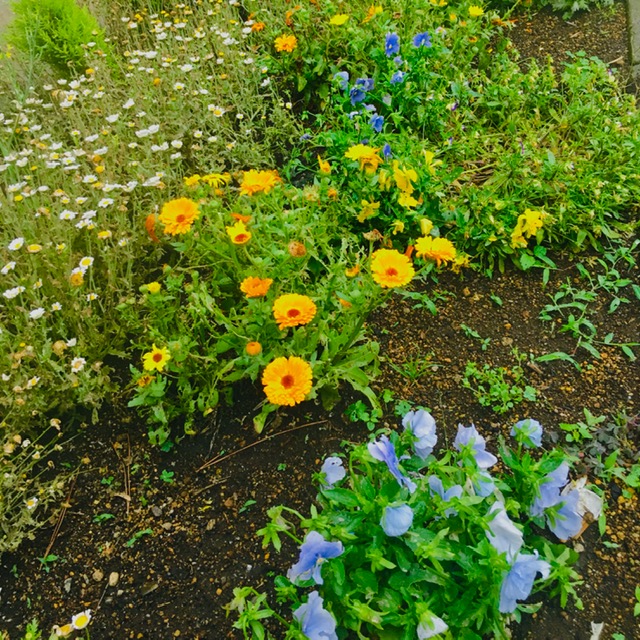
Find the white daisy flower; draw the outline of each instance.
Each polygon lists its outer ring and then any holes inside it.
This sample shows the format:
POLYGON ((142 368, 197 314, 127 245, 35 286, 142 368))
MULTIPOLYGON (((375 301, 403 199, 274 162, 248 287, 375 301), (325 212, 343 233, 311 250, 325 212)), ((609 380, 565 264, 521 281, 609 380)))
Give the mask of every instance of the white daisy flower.
POLYGON ((77 357, 72 360, 71 365, 71 369, 73 373, 77 373, 81 371, 84 367, 86 363, 85 359, 81 357, 77 357))
POLYGON ((41 307, 39 307, 34 309, 29 312, 29 317, 32 319, 36 320, 42 317, 45 313, 45 309, 41 307))

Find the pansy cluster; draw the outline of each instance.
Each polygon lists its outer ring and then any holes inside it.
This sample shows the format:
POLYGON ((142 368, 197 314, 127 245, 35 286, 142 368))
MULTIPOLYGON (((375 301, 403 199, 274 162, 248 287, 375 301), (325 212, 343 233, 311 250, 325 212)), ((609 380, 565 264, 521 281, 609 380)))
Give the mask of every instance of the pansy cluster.
MULTIPOLYGON (((402 433, 383 434, 349 452, 348 471, 341 456, 329 456, 321 467, 319 505, 310 518, 297 514, 306 533, 300 545, 299 558, 287 573, 287 580, 277 579, 278 589, 292 604, 294 620, 291 627, 300 629, 304 637, 336 639, 352 632, 368 637, 376 629, 391 634, 400 630, 414 637, 458 637, 471 627, 479 638, 489 633, 504 634, 506 617, 528 599, 533 590, 559 585, 567 590, 578 576, 568 567, 561 568, 570 554, 563 545, 541 540, 532 526, 546 518, 552 533, 562 541, 580 534, 586 511, 579 498, 593 493, 586 488, 563 490, 568 481, 568 465, 559 449, 543 453, 534 461, 530 452, 541 445, 542 426, 530 418, 513 426, 517 449, 500 446, 504 472, 492 473, 499 458, 488 450, 486 440, 474 426, 459 425, 452 450, 434 454, 438 441, 435 419, 423 408, 404 415, 402 433), (526 468, 527 486, 523 491, 518 480, 526 468)), ((279 548, 279 535, 297 536, 297 524, 286 518, 281 507, 270 510, 271 521, 259 534, 279 548)))

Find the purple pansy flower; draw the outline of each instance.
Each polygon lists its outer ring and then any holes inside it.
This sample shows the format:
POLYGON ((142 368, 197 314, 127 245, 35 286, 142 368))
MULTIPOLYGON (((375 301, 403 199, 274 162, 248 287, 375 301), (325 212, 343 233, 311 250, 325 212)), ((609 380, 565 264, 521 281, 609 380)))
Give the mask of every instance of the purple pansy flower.
POLYGON ((430 36, 428 32, 423 32, 417 34, 413 39, 413 46, 417 48, 424 46, 428 48, 432 46, 430 36))
POLYGON ((332 456, 326 458, 321 468, 321 472, 325 474, 325 481, 324 486, 330 488, 337 482, 341 480, 345 477, 346 473, 345 468, 344 470, 342 459, 336 456, 332 456))
POLYGON ((350 89, 349 95, 351 103, 354 106, 359 103, 365 100, 366 94, 364 90, 360 87, 355 86, 350 89))
POLYGON ((394 32, 395 33, 387 33, 385 39, 385 53, 387 57, 393 56, 399 53, 400 47, 400 42, 398 34, 394 32))
POLYGON ((408 505, 404 504, 396 507, 387 506, 384 511, 381 519, 380 524, 386 534, 391 537, 396 537, 401 536, 409 530, 413 522, 413 510, 408 505))
POLYGON ((486 497, 495 491, 495 484, 491 475, 485 471, 480 471, 473 477, 472 482, 476 495, 482 497, 486 497))
POLYGON ((473 455, 479 468, 483 469, 487 469, 494 465, 498 460, 495 456, 485 450, 486 443, 484 437, 481 436, 473 424, 469 428, 462 425, 458 425, 458 431, 454 442, 454 446, 459 452, 464 447, 470 445, 473 451, 473 455))
POLYGON ((384 117, 376 114, 372 116, 369 123, 376 133, 381 133, 384 123, 384 117))
POLYGON ((326 541, 324 537, 319 533, 315 531, 310 531, 307 535, 300 549, 299 561, 291 567, 287 575, 288 579, 294 583, 298 583, 302 581, 312 580, 317 584, 323 584, 323 579, 321 575, 321 565, 326 560, 338 557, 343 553, 343 546, 340 541, 334 542, 326 541))
POLYGON ((538 559, 538 553, 536 550, 535 555, 525 554, 519 554, 509 572, 504 579, 501 587, 499 609, 500 613, 511 613, 516 610, 518 600, 526 600, 530 595, 536 575, 540 573, 543 579, 548 579, 550 572, 550 566, 548 562, 538 559))
POLYGON ((395 451, 394 446, 386 435, 382 435, 379 440, 368 444, 368 450, 372 457, 377 460, 385 462, 390 472, 401 486, 406 486, 412 494, 417 488, 416 484, 403 474, 399 468, 399 462, 395 451))
POLYGON ((424 460, 430 455, 437 442, 436 425, 434 418, 426 411, 422 409, 416 411, 409 411, 403 418, 402 423, 405 429, 410 431, 416 439, 414 443, 414 448, 417 456, 424 460))
POLYGON ((336 622, 331 613, 323 608, 323 600, 319 595, 317 591, 312 591, 309 595, 307 602, 298 607, 293 613, 294 617, 298 620, 301 626, 302 632, 309 640, 339 640, 336 631, 336 622))

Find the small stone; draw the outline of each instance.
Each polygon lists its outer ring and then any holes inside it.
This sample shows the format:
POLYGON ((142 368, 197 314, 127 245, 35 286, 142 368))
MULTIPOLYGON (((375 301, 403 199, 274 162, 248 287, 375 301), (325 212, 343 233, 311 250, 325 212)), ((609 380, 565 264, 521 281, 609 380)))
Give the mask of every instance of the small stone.
POLYGON ((159 517, 163 514, 162 509, 156 506, 152 506, 151 509, 152 514, 156 517, 159 517))
POLYGON ((108 583, 110 587, 112 587, 116 586, 118 582, 120 577, 118 572, 111 572, 108 579, 108 583))
POLYGON ((172 523, 168 522, 166 522, 161 525, 161 526, 164 530, 169 531, 172 527, 172 523))
POLYGON ((95 582, 100 582, 104 577, 104 573, 98 569, 95 569, 92 575, 93 580, 97 581, 95 582))

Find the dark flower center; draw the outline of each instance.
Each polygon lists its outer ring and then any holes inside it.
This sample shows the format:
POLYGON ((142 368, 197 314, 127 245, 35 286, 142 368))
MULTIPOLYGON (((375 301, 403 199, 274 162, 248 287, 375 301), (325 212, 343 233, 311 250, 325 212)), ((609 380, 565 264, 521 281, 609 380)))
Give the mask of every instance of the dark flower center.
POLYGON ((281 380, 281 384, 285 389, 289 389, 294 386, 295 381, 293 376, 289 374, 286 374, 281 380))
POLYGON ((393 277, 398 275, 398 271, 394 268, 388 268, 386 272, 386 275, 390 277, 393 277))
POLYGON ((176 216, 176 222, 181 223, 185 221, 185 216, 184 214, 180 214, 176 216))
POLYGON ((300 314, 300 310, 293 308, 294 309, 289 309, 287 312, 287 317, 291 318, 295 318, 299 316, 300 314))
POLYGON ((161 361, 163 356, 162 355, 161 353, 155 353, 153 356, 154 363, 155 362, 159 362, 161 361))

